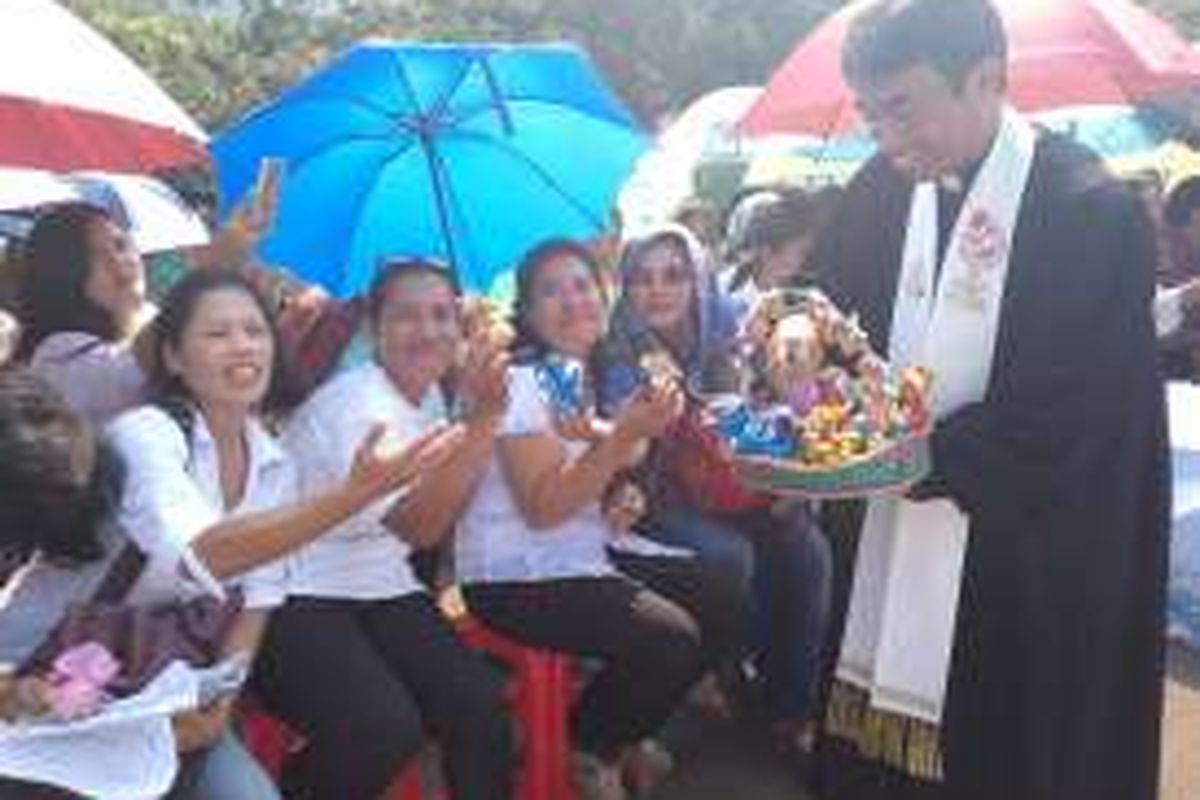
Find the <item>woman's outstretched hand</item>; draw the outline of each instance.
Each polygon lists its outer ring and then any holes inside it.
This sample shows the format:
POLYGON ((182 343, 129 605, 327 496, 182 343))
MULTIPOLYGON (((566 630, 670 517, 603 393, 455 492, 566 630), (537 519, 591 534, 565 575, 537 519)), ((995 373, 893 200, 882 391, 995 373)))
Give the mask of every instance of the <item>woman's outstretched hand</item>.
POLYGON ((449 457, 463 439, 464 431, 460 426, 440 425, 398 445, 388 442, 387 427, 377 423, 365 436, 356 451, 349 478, 351 486, 362 491, 369 497, 374 498, 398 489, 409 483, 418 475, 449 457))

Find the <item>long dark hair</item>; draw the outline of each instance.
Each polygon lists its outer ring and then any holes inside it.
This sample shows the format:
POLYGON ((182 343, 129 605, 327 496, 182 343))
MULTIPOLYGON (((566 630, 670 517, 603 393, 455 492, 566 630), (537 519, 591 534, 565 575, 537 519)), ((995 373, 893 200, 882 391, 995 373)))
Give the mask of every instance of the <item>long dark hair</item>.
POLYGON ((273 359, 268 387, 259 410, 269 416, 283 411, 293 405, 295 397, 274 317, 269 304, 252 282, 242 273, 228 269, 210 268, 190 271, 169 291, 158 314, 152 323, 155 347, 149 378, 149 395, 151 402, 166 411, 190 437, 196 411, 196 401, 183 379, 167 368, 165 354, 167 347, 177 350, 182 346, 183 338, 201 300, 209 293, 224 289, 240 290, 251 297, 267 322, 273 344, 273 359))
POLYGON ((105 341, 115 340, 119 333, 111 314, 87 296, 86 286, 92 265, 88 242, 88 229, 95 223, 115 221, 108 213, 99 207, 83 203, 66 203, 52 208, 38 217, 24 245, 18 294, 23 332, 17 358, 27 359, 46 336, 63 331, 78 331, 92 334, 105 341))
POLYGON ((79 564, 98 559, 104 553, 101 532, 115 510, 120 494, 123 471, 120 460, 110 448, 98 443, 90 476, 80 476, 75 462, 88 434, 87 424, 50 385, 26 369, 0 370, 0 562, 8 564, 20 563, 37 553, 56 561, 79 564))
MULTIPOLYGON (((568 256, 585 264, 606 305, 608 300, 603 268, 597 256, 584 245, 571 239, 557 238, 544 241, 527 252, 516 269, 516 294, 512 319, 515 335, 512 347, 513 362, 519 364, 531 364, 547 357, 552 349, 531 324, 530 313, 533 302, 533 287, 540 270, 553 259, 568 256)), ((588 402, 594 406, 596 401, 596 392, 605 362, 602 335, 592 348, 584 363, 586 377, 588 402)))
POLYGON ((557 238, 544 241, 531 249, 523 256, 516 270, 516 292, 512 322, 516 334, 513 344, 514 357, 520 362, 531 361, 545 356, 550 347, 534 329, 530 321, 530 313, 533 302, 533 286, 541 269, 555 258, 568 257, 578 260, 586 265, 603 298, 607 302, 607 293, 603 269, 597 256, 581 243, 566 238, 557 238))

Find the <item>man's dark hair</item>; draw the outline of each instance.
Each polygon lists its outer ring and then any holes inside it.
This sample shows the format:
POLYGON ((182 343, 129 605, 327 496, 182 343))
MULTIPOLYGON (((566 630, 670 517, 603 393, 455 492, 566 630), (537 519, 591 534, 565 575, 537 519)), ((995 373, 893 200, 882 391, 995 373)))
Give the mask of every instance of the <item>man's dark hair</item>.
POLYGON ((1003 23, 990 0, 877 0, 852 21, 843 46, 842 69, 848 83, 858 86, 869 84, 915 66, 926 65, 945 77, 954 88, 960 88, 972 68, 987 58, 997 58, 1003 62, 1007 55, 1007 42, 1003 23))
POLYGON ((745 236, 747 248, 778 249, 797 238, 818 233, 832 216, 841 196, 841 189, 834 186, 827 186, 812 192, 796 189, 783 192, 779 199, 764 206, 750 219, 745 236))
POLYGON ((778 197, 767 201, 754 210, 747 222, 738 248, 729 254, 733 273, 729 285, 734 289, 741 287, 760 269, 762 255, 783 248, 791 241, 807 236, 815 238, 834 215, 842 195, 842 188, 827 186, 812 192, 791 188, 781 191, 778 197))
POLYGON ((1196 211, 1200 209, 1200 176, 1192 176, 1180 182, 1176 187, 1171 190, 1165 205, 1163 215, 1164 220, 1171 228, 1182 228, 1187 226, 1196 211))
POLYGON ((86 423, 49 384, 24 368, 0 370, 0 568, 22 563, 36 553, 62 564, 75 565, 94 560, 103 555, 102 526, 112 518, 119 500, 123 469, 115 452, 100 443, 89 475, 78 474, 75 455, 89 435, 86 423))

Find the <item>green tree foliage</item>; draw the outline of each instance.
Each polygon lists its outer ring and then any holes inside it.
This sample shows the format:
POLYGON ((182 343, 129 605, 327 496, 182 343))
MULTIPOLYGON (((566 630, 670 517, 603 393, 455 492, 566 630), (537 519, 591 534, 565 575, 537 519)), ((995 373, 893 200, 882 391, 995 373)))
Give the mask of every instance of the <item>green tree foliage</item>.
MULTIPOLYGON (((710 89, 737 83, 761 83, 810 27, 842 3, 837 0, 65 0, 66 4, 103 31, 145 68, 206 127, 215 130, 354 41, 371 36, 434 40, 528 40, 563 39, 578 42, 590 52, 614 86, 648 123, 710 89)), ((1146 0, 1147 4, 1192 37, 1200 35, 1200 5, 1194 0, 1146 0)))
POLYGON ((839 2, 832 0, 178 0, 65 0, 67 5, 98 28, 141 64, 208 129, 219 128, 353 41, 370 36, 434 40, 530 40, 563 39, 578 42, 591 53, 615 87, 648 122, 707 90, 728 84, 762 82, 800 36, 839 2))
POLYGON ((1200 38, 1200 5, 1193 0, 1142 0, 1145 5, 1171 23, 1189 40, 1194 41, 1200 38))

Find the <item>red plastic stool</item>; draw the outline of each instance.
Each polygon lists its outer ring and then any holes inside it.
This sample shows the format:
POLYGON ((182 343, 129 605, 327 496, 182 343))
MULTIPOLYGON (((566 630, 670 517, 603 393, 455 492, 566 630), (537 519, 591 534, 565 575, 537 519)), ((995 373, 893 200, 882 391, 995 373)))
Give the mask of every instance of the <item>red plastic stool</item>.
MULTIPOLYGON (((519 800, 573 800, 574 792, 571 784, 568 715, 573 689, 569 657, 551 652, 527 647, 489 629, 468 614, 457 592, 447 592, 439 599, 441 607, 467 645, 495 657, 512 671, 506 695, 511 713, 521 726, 521 759, 515 796, 519 800)), ((302 745, 302 739, 278 720, 251 705, 243 713, 242 732, 247 745, 272 775, 277 775, 287 754, 302 745)), ((444 793, 424 795, 421 764, 415 761, 403 771, 386 796, 390 800, 437 800, 444 793)))
POLYGON ((520 800, 572 800, 574 794, 569 769, 570 750, 569 746, 568 713, 572 695, 570 660, 563 655, 527 647, 490 630, 469 615, 460 613, 451 615, 456 629, 467 644, 498 659, 512 670, 508 698, 511 713, 520 723, 522 733, 521 748, 522 758, 518 776, 516 797, 520 800))
MULTIPOLYGON (((284 723, 249 703, 242 711, 240 721, 243 741, 251 752, 271 775, 277 778, 288 754, 303 746, 303 738, 287 727, 284 723)), ((420 762, 414 760, 398 777, 384 796, 389 800, 428 800, 424 794, 420 762)))

